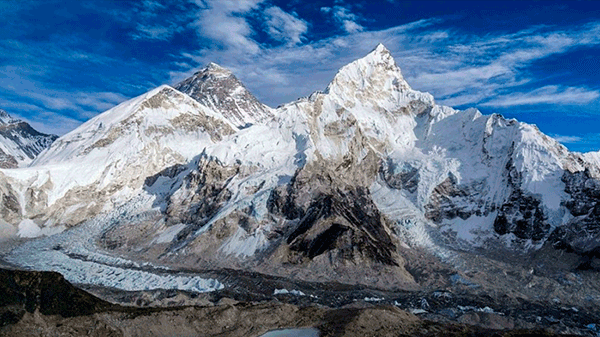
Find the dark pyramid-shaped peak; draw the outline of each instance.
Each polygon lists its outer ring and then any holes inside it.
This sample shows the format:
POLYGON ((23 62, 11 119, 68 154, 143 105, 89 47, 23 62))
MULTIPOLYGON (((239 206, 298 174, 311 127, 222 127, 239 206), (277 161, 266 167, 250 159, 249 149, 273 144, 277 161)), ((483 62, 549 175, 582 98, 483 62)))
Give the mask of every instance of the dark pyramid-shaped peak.
POLYGON ((258 101, 236 77, 231 71, 215 63, 209 63, 205 68, 197 72, 191 77, 186 79, 175 86, 176 89, 188 95, 200 103, 209 107, 220 113, 232 123, 238 127, 242 128, 249 125, 263 122, 271 118, 273 115, 272 109, 258 101))

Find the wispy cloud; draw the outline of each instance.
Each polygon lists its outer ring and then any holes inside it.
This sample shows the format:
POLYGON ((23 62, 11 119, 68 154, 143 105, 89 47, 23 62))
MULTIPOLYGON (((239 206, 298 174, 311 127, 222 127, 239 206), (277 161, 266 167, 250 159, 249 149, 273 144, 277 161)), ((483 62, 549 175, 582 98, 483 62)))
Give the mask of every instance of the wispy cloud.
POLYGON ((507 107, 527 105, 550 104, 557 104, 566 105, 570 104, 579 105, 588 103, 600 97, 600 92, 596 90, 589 90, 585 88, 570 87, 564 88, 553 85, 549 85, 526 93, 518 92, 498 96, 491 100, 485 102, 481 104, 482 106, 503 107, 507 107))
POLYGON ((307 22, 292 15, 275 6, 271 6, 264 11, 266 18, 267 32, 276 40, 289 42, 293 44, 299 44, 303 35, 307 32, 308 27, 307 22))
MULTIPOLYGON (((229 43, 227 51, 219 48, 204 49, 198 53, 184 53, 182 59, 197 68, 213 60, 230 68, 261 98, 268 104, 275 105, 309 94, 313 91, 324 88, 341 66, 366 53, 378 43, 383 43, 391 50, 409 83, 416 89, 433 93, 440 103, 455 106, 476 105, 494 107, 508 107, 511 101, 514 105, 543 104, 576 104, 580 102, 589 102, 598 98, 598 91, 574 87, 559 87, 546 83, 539 85, 536 78, 527 72, 527 67, 533 62, 580 47, 600 44, 598 24, 591 23, 583 26, 559 29, 552 27, 533 27, 510 34, 488 35, 481 36, 457 31, 436 28, 441 19, 421 20, 391 28, 377 31, 366 31, 361 28, 345 30, 346 34, 306 43, 298 43, 298 39, 292 39, 293 45, 265 47, 252 38, 252 26, 240 16, 234 20, 242 20, 244 29, 239 40, 245 43, 229 43), (312 74, 308 79, 306 73, 312 74)), ((320 11, 340 23, 344 20, 354 21, 359 19, 342 2, 332 7, 322 7, 320 11)), ((193 69, 171 72, 172 82, 192 73, 193 69)), ((250 2, 244 10, 259 10, 258 1, 250 2)), ((297 32, 304 32, 303 24, 297 32)))
MULTIPOLYGON (((451 22, 452 18, 430 18, 380 30, 369 29, 370 20, 358 4, 336 0, 305 17, 301 6, 290 3, 279 7, 269 0, 184 0, 170 1, 146 0, 132 3, 126 2, 81 2, 83 14, 95 13, 111 23, 104 26, 108 38, 97 38, 85 25, 76 33, 57 33, 29 40, 9 39, 0 40, 0 95, 8 106, 13 99, 22 103, 23 111, 76 121, 80 121, 169 80, 172 85, 212 60, 229 68, 265 103, 275 106, 325 88, 340 67, 366 54, 380 42, 391 51, 409 84, 415 89, 432 93, 439 103, 461 107, 473 105, 499 109, 517 106, 529 107, 538 104, 569 105, 586 104, 600 106, 598 86, 554 83, 552 78, 538 78, 530 66, 554 56, 564 55, 579 48, 600 45, 600 24, 596 22, 580 25, 564 26, 536 26, 509 33, 489 31, 483 32, 461 30, 451 22), (325 20, 331 32, 313 31, 318 24, 315 20, 325 20), (152 50, 154 42, 164 48, 152 50)), ((14 15, 12 5, 0 4, 0 12, 14 15)), ((19 5, 23 14, 31 10, 28 5, 19 5)))
POLYGON ((554 134, 550 136, 555 139, 557 141, 564 144, 575 144, 583 142, 583 138, 579 136, 565 135, 560 135, 554 134))
POLYGON ((508 106, 505 100, 501 100, 499 96, 516 95, 521 104, 535 104, 536 100, 540 103, 574 104, 579 99, 588 102, 597 98, 597 91, 580 88, 561 88, 546 84, 535 89, 536 79, 527 70, 532 63, 554 55, 566 53, 575 48, 600 44, 597 24, 589 24, 582 27, 567 29, 558 29, 550 27, 535 27, 511 34, 491 36, 487 35, 482 37, 460 34, 450 31, 444 34, 440 32, 434 33, 444 39, 429 47, 422 45, 426 40, 425 35, 416 43, 417 51, 412 49, 408 52, 400 51, 400 55, 406 54, 406 58, 399 61, 404 67, 408 82, 418 89, 432 92, 443 104, 453 105, 480 104, 484 102, 488 106, 508 106), (527 94, 511 93, 526 84, 531 92, 527 94), (553 100, 548 95, 559 95, 553 100))
POLYGON ((341 25, 345 32, 350 33, 355 33, 363 31, 364 27, 356 22, 360 19, 356 14, 352 13, 349 7, 338 5, 331 7, 320 7, 321 12, 332 15, 333 19, 341 25))
MULTIPOLYGON (((41 131, 61 134, 68 131, 87 119, 127 99, 127 93, 141 93, 138 88, 134 88, 127 77, 119 78, 108 84, 101 82, 111 77, 104 77, 107 68, 137 67, 136 61, 126 61, 109 57, 102 54, 89 52, 80 47, 81 40, 71 37, 65 38, 58 36, 47 42, 21 42, 5 40, 0 43, 0 53, 6 57, 19 56, 10 59, 11 64, 0 66, 0 94, 2 98, 0 106, 22 119, 29 121, 34 125, 40 126, 41 131), (72 77, 74 73, 84 78, 87 88, 74 87, 64 82, 64 77, 72 77), (78 69, 86 69, 81 74, 78 69)), ((97 43, 96 48, 100 51, 106 47, 97 43)), ((138 76, 132 76, 138 81, 142 82, 138 76)))
POLYGON ((75 119, 59 114, 52 112, 33 104, 29 104, 8 99, 0 98, 0 106, 9 113, 12 117, 26 121, 37 130, 44 133, 62 135, 72 130, 81 124, 80 120, 75 119))
POLYGON ((259 46, 258 50, 252 54, 247 53, 244 49, 237 49, 233 48, 225 50, 219 48, 205 49, 197 53, 182 53, 182 61, 191 64, 193 68, 171 72, 171 81, 175 83, 192 74, 198 66, 203 66, 209 62, 216 62, 231 69, 255 94, 267 104, 274 106, 308 95, 316 90, 324 89, 337 71, 342 66, 367 53, 379 43, 383 42, 387 46, 398 48, 408 42, 406 40, 420 29, 431 25, 435 20, 422 20, 393 28, 388 30, 371 32, 362 32, 329 38, 308 43, 295 45, 281 45, 273 47, 259 46))
POLYGON ((576 151, 583 152, 596 151, 600 150, 600 148, 598 145, 600 142, 600 133, 583 133, 585 134, 571 135, 566 135, 552 134, 551 137, 563 144, 570 147, 578 150, 576 151))
POLYGON ((197 5, 201 8, 198 14, 198 19, 195 24, 198 34, 216 44, 221 48, 234 49, 242 52, 254 54, 260 51, 259 44, 251 37, 253 33, 253 29, 244 16, 246 14, 258 8, 258 5, 264 0, 246 0, 232 1, 210 0, 196 0, 197 5))
POLYGON ((176 27, 170 26, 171 27, 159 26, 151 26, 140 24, 138 24, 136 31, 132 33, 132 38, 137 39, 135 40, 142 39, 161 40, 165 41, 170 39, 177 30, 176 27))
MULTIPOLYGON (((190 13, 191 7, 182 5, 178 2, 166 2, 162 3, 154 0, 145 0, 138 3, 137 8, 136 6, 128 16, 137 23, 134 30, 130 34, 134 40, 152 40, 167 41, 171 39, 175 34, 183 32, 194 18, 190 13)), ((121 16, 122 12, 115 15, 121 16)))

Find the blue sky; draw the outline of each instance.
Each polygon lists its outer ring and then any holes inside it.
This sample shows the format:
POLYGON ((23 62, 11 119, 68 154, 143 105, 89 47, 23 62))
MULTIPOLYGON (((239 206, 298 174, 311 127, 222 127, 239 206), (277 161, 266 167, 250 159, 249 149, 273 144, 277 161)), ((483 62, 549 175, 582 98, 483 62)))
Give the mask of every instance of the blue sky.
POLYGON ((366 54, 380 42, 390 49, 412 88, 432 93, 440 103, 460 108, 477 107, 484 113, 497 113, 538 125, 542 131, 556 138, 572 150, 581 151, 600 150, 600 3, 592 1, 466 1, 338 0, 304 1, 248 0, 98 1, 6 0, 0 3, 0 106, 11 114, 29 121, 41 131, 64 134, 91 117, 127 99, 143 93, 161 84, 175 84, 212 60, 231 69, 261 101, 274 107, 324 88, 340 67, 366 54))

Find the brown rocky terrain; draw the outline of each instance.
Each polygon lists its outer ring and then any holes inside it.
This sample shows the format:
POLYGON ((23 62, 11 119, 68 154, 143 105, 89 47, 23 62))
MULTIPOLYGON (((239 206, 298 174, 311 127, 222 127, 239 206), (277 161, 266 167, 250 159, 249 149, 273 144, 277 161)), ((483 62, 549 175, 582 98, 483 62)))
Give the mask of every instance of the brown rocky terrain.
MULTIPOLYGON (((558 334, 551 329, 524 325, 517 319, 497 313, 476 310, 465 313, 452 320, 442 318, 432 315, 425 319, 397 307, 416 301, 431 311, 445 301, 451 301, 451 295, 406 293, 402 298, 403 304, 392 305, 371 300, 346 302, 343 298, 351 287, 340 285, 331 285, 331 292, 335 292, 343 305, 331 306, 318 304, 298 303, 296 296, 286 294, 269 299, 239 301, 232 298, 238 296, 233 293, 209 294, 201 298, 166 290, 159 297, 155 292, 153 300, 131 303, 132 299, 153 298, 149 292, 126 294, 120 291, 94 289, 98 293, 122 304, 110 303, 70 284, 59 273, 45 272, 35 272, 0 269, 0 335, 5 336, 242 336, 260 336, 268 331, 293 328, 310 328, 318 330, 321 336, 554 336, 558 334), (186 305, 172 305, 178 303, 165 301, 168 297, 182 299, 187 298, 186 305), (156 304, 161 300, 160 306, 151 306, 156 304)), ((257 279, 250 274, 245 279, 257 279)), ((473 301, 484 300, 473 297, 473 301)), ((466 304, 466 297, 460 300, 466 304)))

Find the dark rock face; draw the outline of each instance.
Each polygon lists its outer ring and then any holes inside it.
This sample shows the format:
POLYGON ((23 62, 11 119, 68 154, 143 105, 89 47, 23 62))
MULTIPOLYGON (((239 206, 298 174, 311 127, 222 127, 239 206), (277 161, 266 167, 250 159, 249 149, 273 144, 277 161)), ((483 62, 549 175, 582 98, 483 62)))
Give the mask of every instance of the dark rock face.
POLYGON ((288 219, 297 221, 297 225, 292 228, 286 239, 290 249, 296 256, 298 264, 304 258, 312 259, 322 254, 330 252, 338 258, 348 261, 356 261, 365 259, 386 265, 398 266, 399 264, 395 257, 396 245, 392 239, 390 227, 373 202, 367 188, 357 187, 345 189, 327 188, 319 192, 313 191, 313 196, 309 205, 303 205, 302 200, 307 195, 297 192, 303 189, 302 184, 294 178, 288 185, 280 189, 273 190, 268 201, 268 208, 271 213, 281 215, 288 219))
MULTIPOLYGON (((9 124, 0 124, 0 138, 2 141, 14 143, 29 159, 33 159, 42 151, 51 145, 59 136, 53 135, 49 135, 41 133, 32 128, 28 123, 21 121, 13 121, 9 124)), ((5 168, 9 168, 18 167, 17 159, 7 154, 0 150, 0 167, 5 168)))
MULTIPOLYGON (((171 223, 177 223, 181 222, 190 224, 183 230, 178 235, 176 239, 173 243, 173 248, 179 245, 187 239, 190 234, 195 232, 209 222, 218 212, 222 206, 231 198, 232 194, 227 186, 231 178, 239 172, 239 166, 229 167, 217 161, 209 158, 201 157, 199 161, 197 169, 189 172, 183 182, 186 193, 182 196, 169 196, 166 212, 171 223), (172 198, 178 199, 175 203, 172 198)), ((173 168, 171 174, 174 174, 182 168, 173 168)))
POLYGON ((35 272, 0 269, 0 327, 18 322, 26 312, 32 313, 37 310, 44 315, 59 315, 63 317, 71 317, 92 314, 110 308, 112 305, 89 294, 82 290, 76 288, 66 281, 62 275, 52 272, 35 272))
POLYGON ((420 177, 418 169, 404 162, 397 175, 393 173, 397 170, 397 164, 393 163, 393 161, 388 159, 385 165, 382 165, 379 172, 384 181, 387 183, 390 188, 401 190, 406 190, 411 193, 415 193, 417 190, 420 177))
POLYGON ((522 174, 514 166, 511 158, 506 165, 507 183, 512 191, 507 201, 499 207, 497 218, 494 223, 494 230, 499 234, 507 234, 512 233, 519 238, 523 239, 540 240, 544 238, 549 234, 550 226, 544 213, 541 206, 541 201, 535 196, 527 193, 521 190, 522 174))
POLYGON ((584 260, 579 268, 586 269, 590 269, 600 257, 600 181, 592 177, 587 169, 586 171, 573 173, 565 172, 562 179, 565 184, 565 192, 569 194, 572 198, 564 204, 574 217, 571 221, 564 225, 555 229, 549 238, 549 242, 557 249, 563 249, 569 252, 573 252, 582 256, 584 260))
POLYGON ((3 186, 0 183, 0 217, 6 221, 9 221, 21 217, 21 208, 18 199, 18 194, 12 189, 10 185, 3 186))
POLYGON ((156 174, 151 176, 147 177, 144 184, 145 186, 150 187, 161 177, 168 178, 173 178, 182 172, 186 169, 185 165, 178 164, 173 166, 168 167, 156 174))
POLYGON ((243 128, 256 121, 262 121, 273 116, 269 108, 258 101, 230 71, 215 64, 211 63, 208 67, 196 73, 191 77, 183 81, 175 86, 176 89, 188 95, 197 101, 221 113, 229 120, 239 128, 243 128))
POLYGON ((485 216, 496 210, 495 205, 485 205, 483 192, 486 181, 477 181, 468 185, 463 184, 461 185, 457 184, 457 179, 450 173, 448 178, 433 189, 430 201, 425 207, 426 211, 425 216, 437 223, 445 219, 452 219, 459 217, 462 219, 466 219, 473 215, 480 216, 485 216))
POLYGON ((41 133, 34 129, 26 122, 13 118, 3 110, 0 109, 0 142, 9 148, 16 148, 19 153, 8 153, 0 148, 0 168, 14 168, 18 167, 20 161, 28 159, 32 160, 41 152, 52 144, 59 137, 55 135, 49 135, 41 133))
POLYGON ((10 168, 14 168, 18 167, 18 163, 16 159, 12 156, 6 153, 0 149, 0 168, 5 169, 10 168))

